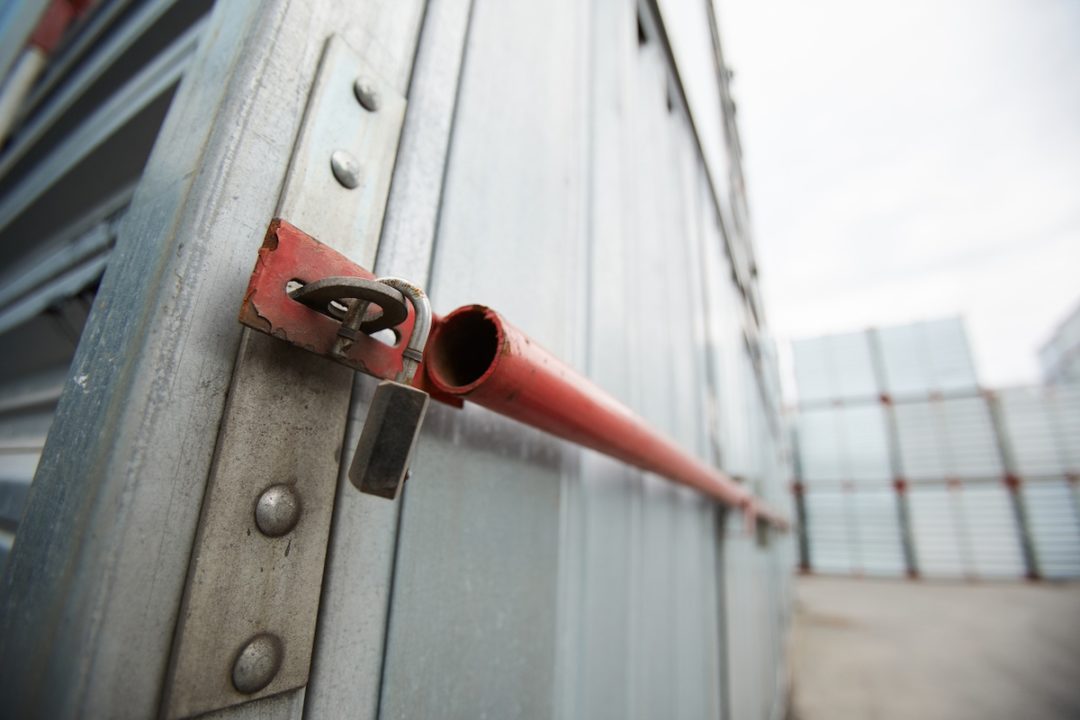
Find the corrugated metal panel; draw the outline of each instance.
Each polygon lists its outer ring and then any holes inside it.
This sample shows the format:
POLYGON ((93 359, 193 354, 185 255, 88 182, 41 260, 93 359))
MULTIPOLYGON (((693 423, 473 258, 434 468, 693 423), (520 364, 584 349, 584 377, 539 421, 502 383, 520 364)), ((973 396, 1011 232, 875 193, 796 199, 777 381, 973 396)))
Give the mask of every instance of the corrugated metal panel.
MULTIPOLYGON (((446 708, 471 717, 715 717, 727 700, 717 682, 725 657, 734 658, 727 671, 742 679, 742 659, 751 657, 758 689, 747 701, 767 713, 780 699, 778 615, 787 600, 771 596, 783 589, 751 585, 738 608, 726 607, 718 573, 721 564, 716 506, 669 484, 473 409, 455 411, 433 408, 402 513, 381 704, 387 718, 438 714, 446 708), (754 634, 724 643, 721 627, 741 627, 742 610, 754 614, 754 634), (758 646, 768 636, 769 652, 758 646)), ((684 112, 667 106, 672 91, 665 58, 655 40, 639 47, 632 18, 605 5, 604 16, 627 34, 612 46, 611 24, 597 25, 605 53, 632 50, 632 68, 609 71, 633 85, 636 123, 627 127, 624 114, 589 115, 589 106, 532 106, 536 87, 574 88, 587 53, 581 28, 595 7, 538 3, 532 6, 477 5, 474 11, 430 291, 440 309, 479 299, 490 302, 556 354, 591 370, 601 383, 702 458, 719 448, 726 468, 758 486, 787 481, 768 464, 775 451, 736 310, 723 306, 705 323, 706 293, 729 294, 730 270, 717 250, 722 239, 684 112), (592 190, 565 179, 587 177, 584 132, 587 118, 605 139, 592 190), (674 318, 662 304, 636 303, 645 275, 657 276, 682 310, 674 318), (523 169, 519 155, 522 136, 545 138, 523 169), (592 225, 582 204, 585 197, 604 198, 592 225), (607 178, 633 172, 634 184, 612 188, 607 178), (617 152, 619 132, 634 155, 617 152), (541 38, 533 30, 541 22, 549 30, 541 38), (717 395, 704 402, 711 381, 717 395), (563 49, 553 62, 551 44, 563 49), (719 410, 710 426, 709 406, 719 410)), ((767 577, 771 554, 752 545, 749 562, 758 576, 767 577)))
MULTIPOLYGON (((749 239, 729 235, 703 163, 730 161, 709 134, 702 159, 659 31, 643 6, 646 40, 638 44, 633 3, 475 4, 449 156, 439 208, 437 244, 429 287, 439 310, 475 300, 490 302, 548 348, 594 377, 693 452, 729 469, 775 503, 790 477, 772 416, 779 402, 771 342, 750 324, 756 288, 736 288, 725 247, 749 248, 749 239), (641 277, 652 277, 673 303, 641 302, 641 277), (597 71, 603 61, 617 67, 613 78, 597 71), (594 97, 601 85, 615 97, 594 97)), ((385 654, 370 700, 382 716, 543 717, 780 717, 785 699, 784 635, 790 615, 790 545, 774 536, 762 547, 729 517, 724 541, 721 512, 705 498, 477 409, 436 406, 430 411, 401 506, 385 654)), ((79 201, 79 223, 110 221, 122 210, 202 28, 195 26, 167 55, 155 55, 159 33, 124 65, 123 93, 108 100, 85 141, 77 178, 53 162, 37 190, 1 207, 0 219, 23 222, 21 210, 57 200, 44 180, 81 184, 131 140, 129 157, 79 201)), ((0 443, 9 440, 11 475, 25 488, 40 444, 51 416, 51 400, 0 404, 0 443)), ((372 653, 352 646, 379 634, 379 629, 320 646, 305 707, 303 691, 271 701, 276 712, 331 707, 338 714, 355 710, 326 702, 353 666, 317 668, 372 653)), ((339 555, 388 550, 340 542, 355 516, 339 502, 335 523, 336 567, 323 591, 338 607, 352 589, 366 611, 375 595, 339 555)), ((70 222, 39 211, 34 223, 62 229, 61 255, 103 263, 111 240, 95 229, 96 244, 77 240, 70 222)), ((680 32, 698 35, 675 55, 699 66, 709 38, 701 9, 681 12, 680 32)), ((160 1, 130 4, 145 29, 172 10, 197 16, 205 4, 160 1)), ((309 26, 271 16, 265 25, 308 52, 317 40, 297 35, 309 26)), ((863 412, 855 411, 845 431, 853 445, 875 445, 863 412)), ((336 632, 329 609, 320 616, 320 645, 336 632)), ((0 496, 0 524, 16 514, 4 501, 0 496)), ((855 448, 848 465, 868 464, 855 448)), ((360 622, 382 623, 375 611, 360 622)))
POLYGON ((1032 538, 1035 546, 1040 575, 1050 578, 1080 578, 1080 500, 1075 483, 1062 478, 1054 480, 1028 481, 1023 484, 1022 489, 1027 513, 1030 520, 1032 538))
MULTIPOLYGON (((432 408, 413 462, 413 478, 403 497, 379 714, 387 718, 435 717, 449 709, 463 717, 545 718, 555 713, 560 537, 564 485, 578 474, 579 450, 471 405, 463 410, 432 408)), ((582 300, 588 247, 583 206, 585 94, 574 90, 582 80, 582 14, 587 7, 565 2, 543 6, 478 3, 473 8, 447 169, 429 293, 440 313, 475 300, 490 303, 553 353, 580 367, 587 301, 582 300), (536 102, 544 88, 558 87, 560 103, 536 102)))
POLYGON ((845 445, 845 478, 857 483, 874 485, 886 482, 893 478, 889 460, 889 452, 883 406, 875 404, 845 407, 840 410, 839 416, 840 426, 845 445))
MULTIPOLYGON (((834 377, 838 363, 830 354, 835 337, 816 338, 795 343, 796 373, 800 387, 808 387, 818 404, 802 405, 795 418, 800 472, 807 523, 808 556, 814 569, 865 571, 875 565, 885 572, 898 572, 893 537, 905 537, 903 524, 911 523, 915 569, 930 577, 1020 577, 1034 570, 1035 560, 1021 525, 1033 536, 1059 537, 1062 520, 1043 511, 1024 513, 1022 503, 1001 483, 1010 474, 1031 482, 1078 472, 1080 456, 1080 386, 1066 384, 1049 388, 1010 388, 990 397, 978 389, 962 322, 956 318, 874 331, 881 365, 889 402, 882 406, 873 398, 845 399, 834 377), (877 498, 864 492, 883 485, 894 474, 909 486, 910 520, 905 519, 883 489, 877 498), (861 533, 871 532, 885 544, 882 555, 863 561, 860 549, 867 545, 861 533), (814 517, 829 517, 838 527, 824 531, 814 517), (840 481, 856 492, 847 497, 833 489, 840 481), (895 522, 882 510, 891 505, 898 510, 895 522), (863 516, 876 516, 877 522, 863 521, 863 516), (852 548, 839 547, 849 537, 852 548)), ((854 364, 862 364, 860 349, 849 348, 854 364)), ((854 335, 836 336, 849 344, 854 335)), ((1066 573, 1067 563, 1053 570, 1066 573)))
POLYGON ((864 332, 833 335, 829 337, 830 362, 833 372, 831 397, 843 400, 856 399, 872 399, 877 397, 880 392, 875 375, 870 346, 868 333, 864 332))
POLYGON ((741 371, 741 361, 744 354, 738 312, 738 296, 730 281, 731 270, 722 250, 722 237, 713 223, 703 222, 705 255, 705 285, 709 323, 708 340, 711 352, 713 382, 721 391, 709 399, 714 430, 713 446, 724 467, 730 468, 729 455, 744 427, 739 410, 743 391, 741 371))
POLYGON ((1007 488, 1001 483, 968 483, 963 485, 913 486, 909 492, 915 543, 920 574, 929 577, 1020 578, 1026 574, 1013 510, 1007 488))
POLYGON ((904 477, 910 480, 941 480, 948 476, 950 470, 943 445, 946 431, 939 402, 914 402, 896 403, 895 412, 900 460, 900 465, 904 477))
POLYGON ((0 574, 3 569, 25 506, 30 487, 67 369, 62 367, 52 371, 46 369, 0 386, 0 574))
POLYGON ((972 390, 978 386, 962 320, 958 318, 947 319, 878 329, 885 380, 885 390, 894 397, 925 396, 931 393, 972 390))
POLYGON ((1058 447, 1064 459, 1066 471, 1080 477, 1080 383, 1056 385, 1053 389, 1053 411, 1055 435, 1058 447))
POLYGON ((800 412, 797 419, 802 480, 809 483, 820 481, 850 481, 877 485, 892 478, 885 421, 884 408, 877 404, 807 409, 800 412))
POLYGON ((856 551, 857 534, 854 513, 849 493, 839 489, 814 489, 805 491, 803 496, 806 510, 806 529, 809 541, 811 567, 814 571, 829 573, 854 573, 858 566, 856 551))
POLYGON ((838 425, 838 409, 829 407, 801 411, 797 417, 797 432, 801 479, 806 482, 843 480, 844 472, 841 455, 842 443, 838 425))
POLYGON ((1016 520, 1009 490, 1001 483, 966 483, 961 494, 966 534, 971 559, 970 573, 980 578, 1023 578, 1026 574, 1016 520))
POLYGON ((930 373, 929 390, 947 393, 955 391, 969 391, 977 387, 977 379, 973 360, 963 321, 958 317, 920 323, 925 345, 928 350, 930 373))
POLYGON ((909 503, 918 568, 921 575, 928 577, 963 577, 969 573, 968 551, 963 533, 963 520, 957 488, 940 485, 930 486, 914 486, 908 491, 909 503))
POLYGON ((985 399, 980 396, 945 399, 939 402, 945 433, 943 440, 943 451, 946 461, 946 477, 961 478, 999 478, 1004 476, 1005 472, 989 408, 985 399))
POLYGON ((903 477, 913 480, 941 480, 947 478, 999 478, 1005 475, 990 412, 985 399, 979 396, 896 403, 895 411, 903 477))
POLYGON ((1045 381, 1052 383, 1080 383, 1080 305, 1079 303, 1058 327, 1052 336, 1042 347, 1039 354, 1045 381))
POLYGON ((1017 470, 1023 477, 1035 477, 1045 475, 1057 475, 1066 472, 1065 459, 1058 441, 1056 424, 1051 400, 1042 389, 1031 387, 1019 387, 1003 390, 998 393, 1003 423, 1006 429, 1017 470))
POLYGON ((0 158, 0 388, 0 499, 4 533, 14 534, 59 394, 119 226, 177 84, 197 44, 209 0, 186 3, 146 0, 132 3, 104 3, 94 9, 83 25, 59 46, 29 96, 0 158))
POLYGON ((901 541, 896 493, 892 488, 875 490, 864 487, 860 487, 850 494, 851 507, 855 520, 857 539, 855 546, 857 555, 856 564, 859 571, 866 575, 895 577, 904 575, 906 571, 901 541))
POLYGON ((832 399, 834 393, 832 380, 833 374, 827 337, 818 337, 797 341, 792 344, 796 382, 799 401, 804 404, 828 401, 832 399))
MULTIPOLYGON (((79 336, 89 308, 89 296, 52 301, 48 311, 18 325, 0 336, 0 401, 0 530, 9 537, 3 546, 9 550, 23 512, 32 481, 79 336)), ((7 549, 0 552, 0 572, 2 572, 7 549)))
POLYGON ((738 518, 731 516, 728 520, 724 546, 726 625, 728 646, 727 687, 729 698, 729 718, 769 718, 774 695, 778 670, 771 635, 778 630, 775 608, 770 598, 770 570, 766 556, 746 534, 738 518))
POLYGON ((900 576, 905 573, 896 496, 892 488, 872 489, 864 487, 844 488, 823 488, 810 486, 803 493, 806 510, 806 529, 809 541, 811 569, 816 572, 872 575, 877 576, 900 576))
POLYGON ((802 404, 840 400, 865 400, 877 398, 881 391, 876 379, 868 332, 857 332, 806 339, 792 343, 799 400, 802 404))

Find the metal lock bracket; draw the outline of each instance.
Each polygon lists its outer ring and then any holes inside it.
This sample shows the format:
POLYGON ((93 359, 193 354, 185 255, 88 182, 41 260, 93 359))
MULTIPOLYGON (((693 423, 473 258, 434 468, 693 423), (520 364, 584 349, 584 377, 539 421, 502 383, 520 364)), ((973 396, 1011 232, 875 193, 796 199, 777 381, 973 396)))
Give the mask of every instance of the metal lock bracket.
MULTIPOLYGON (((303 687, 309 676, 352 374, 252 332, 243 338, 203 504, 175 637, 163 707, 166 719, 189 717, 303 687)), ((353 251, 373 258, 389 192, 405 110, 405 99, 340 38, 331 37, 321 59, 277 213, 353 251)), ((243 324, 317 353, 331 355, 340 321, 290 298, 289 287, 331 276, 372 278, 372 274, 282 220, 271 221, 240 311, 243 324)), ((338 361, 381 377, 394 377, 402 368, 402 347, 389 347, 361 333, 338 361)), ((414 317, 409 307, 401 332, 410 332, 414 317)))
MULTIPOLYGON (((342 352, 335 351, 342 319, 296 300, 290 294, 290 282, 311 283, 330 277, 376 279, 374 274, 282 219, 274 219, 269 226, 242 304, 239 319, 246 326, 379 379, 392 380, 402 374, 406 342, 413 332, 416 313, 409 303, 406 319, 394 327, 398 340, 392 347, 364 333, 357 333, 351 345, 342 352)), ((430 394, 433 399, 458 408, 463 406, 464 400, 439 391, 428 379, 421 364, 407 383, 430 394)), ((432 315, 435 324, 440 318, 432 315)))

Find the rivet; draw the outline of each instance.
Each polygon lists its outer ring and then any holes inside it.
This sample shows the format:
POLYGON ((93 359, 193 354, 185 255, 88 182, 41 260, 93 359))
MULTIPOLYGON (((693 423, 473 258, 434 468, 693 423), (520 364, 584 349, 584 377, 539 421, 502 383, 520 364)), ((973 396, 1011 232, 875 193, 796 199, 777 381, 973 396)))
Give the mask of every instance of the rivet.
POLYGON ((283 653, 282 643, 275 635, 264 633, 255 636, 246 643, 238 654, 234 662, 232 672, 232 682, 237 691, 246 694, 253 694, 265 688, 273 679, 280 669, 283 653))
POLYGON ((298 521, 301 510, 300 500, 292 486, 281 484, 268 487, 258 499, 255 510, 255 517, 257 526, 262 533, 270 537, 278 537, 287 533, 294 528, 298 521))
POLYGON ((358 77, 354 82, 353 88, 355 96, 362 106, 369 111, 375 112, 379 106, 379 96, 374 84, 370 79, 363 77, 358 77))
POLYGON ((360 179, 360 167, 358 161, 349 152, 342 150, 335 150, 331 156, 331 168, 335 177, 341 185, 349 189, 355 188, 359 185, 360 179))

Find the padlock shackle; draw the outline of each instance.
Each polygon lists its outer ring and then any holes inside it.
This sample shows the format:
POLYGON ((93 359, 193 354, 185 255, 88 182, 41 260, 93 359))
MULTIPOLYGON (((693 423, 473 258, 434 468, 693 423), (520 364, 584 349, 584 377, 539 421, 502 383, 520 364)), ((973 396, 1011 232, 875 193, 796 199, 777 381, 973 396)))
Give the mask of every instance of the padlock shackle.
POLYGON ((395 380, 407 384, 411 383, 419 365, 423 360, 423 356, 432 325, 432 312, 430 302, 425 292, 419 287, 403 278, 393 277, 381 277, 377 281, 398 290, 409 300, 414 310, 414 322, 412 331, 402 357, 402 371, 395 380))

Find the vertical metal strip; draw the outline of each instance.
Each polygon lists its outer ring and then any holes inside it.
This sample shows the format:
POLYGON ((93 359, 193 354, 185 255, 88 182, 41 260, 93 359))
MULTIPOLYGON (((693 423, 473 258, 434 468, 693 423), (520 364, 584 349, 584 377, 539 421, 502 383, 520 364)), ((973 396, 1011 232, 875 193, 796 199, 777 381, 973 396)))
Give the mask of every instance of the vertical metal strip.
POLYGON ((1000 400, 996 394, 986 391, 984 395, 989 411, 995 437, 1003 466, 1006 474, 1003 480, 1008 489, 1011 506, 1028 579, 1038 579, 1041 575, 1037 554, 1030 526, 1030 521, 1021 488, 1022 480, 1010 440, 1004 422, 1000 400))
MULTIPOLYGON (((371 379, 357 374, 345 432, 338 482, 340 489, 334 511, 312 669, 304 712, 315 717, 336 717, 347 707, 355 718, 370 720, 378 717, 387 634, 394 581, 400 513, 409 495, 408 485, 397 503, 355 492, 346 476, 374 386, 371 379)), ((429 284, 451 141, 473 3, 469 0, 444 0, 426 4, 408 89, 409 102, 375 264, 376 273, 406 276, 423 287, 429 284)))
MULTIPOLYGON (((326 551, 351 385, 349 370, 277 341, 245 332, 203 507, 177 634, 166 702, 167 717, 186 717, 303 687, 308 681, 326 551)), ((404 116, 405 100, 394 87, 336 34, 326 43, 280 201, 279 215, 368 263, 376 250, 404 116)))
POLYGON ((791 442, 793 462, 793 480, 791 490, 793 497, 796 514, 797 547, 799 568, 806 573, 812 569, 812 560, 809 536, 809 524, 813 519, 808 517, 805 497, 806 487, 803 476, 801 456, 799 450, 799 440, 797 431, 793 429, 791 442))
POLYGON ((896 494, 897 514, 902 551, 907 572, 910 577, 919 577, 919 565, 914 540, 909 499, 908 494, 909 486, 904 474, 899 435, 899 428, 894 404, 888 390, 883 353, 879 332, 875 327, 867 331, 874 376, 885 415, 889 460, 896 494))
POLYGON ((222 308, 231 304, 230 276, 243 274, 257 240, 244 248, 242 227, 274 203, 298 120, 287 100, 281 117, 259 118, 264 132, 289 138, 280 144, 263 142, 258 155, 276 166, 257 187, 244 177, 244 202, 239 202, 238 173, 223 159, 250 160, 253 147, 243 132, 259 103, 297 78, 288 76, 252 92, 251 78, 280 75, 279 57, 268 49, 249 45, 251 38, 275 32, 286 20, 285 3, 219 3, 157 142, 127 214, 72 367, 51 431, 0 595, 0 635, 6 655, 21 658, 0 673, 0 702, 10 715, 44 717, 109 716, 119 708, 135 717, 155 716, 204 483, 240 331, 232 318, 217 323, 222 308))
POLYGON ((728 582, 726 554, 729 548, 727 540, 727 524, 731 513, 724 507, 718 505, 715 509, 715 527, 717 551, 716 555, 717 593, 717 611, 720 642, 719 647, 719 675, 717 679, 720 690, 720 700, 721 720, 732 720, 731 666, 734 659, 733 647, 730 641, 729 622, 728 582))

